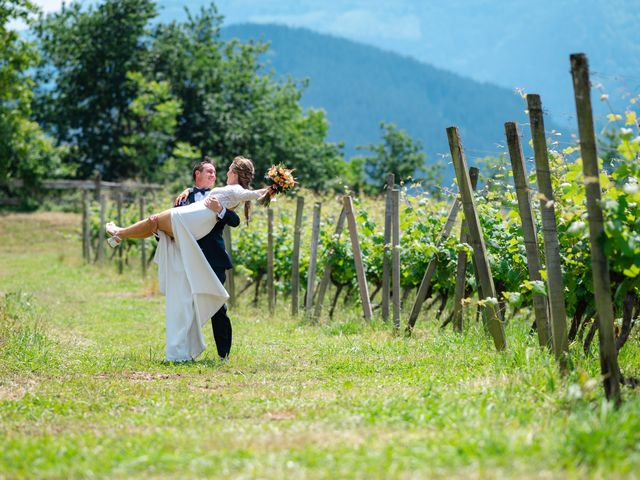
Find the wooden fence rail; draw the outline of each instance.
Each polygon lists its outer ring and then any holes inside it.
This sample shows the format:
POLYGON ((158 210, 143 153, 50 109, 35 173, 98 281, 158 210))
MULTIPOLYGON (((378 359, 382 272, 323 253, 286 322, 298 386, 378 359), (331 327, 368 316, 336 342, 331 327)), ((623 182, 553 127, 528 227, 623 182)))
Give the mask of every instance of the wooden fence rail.
MULTIPOLYGON (((123 182, 109 182, 98 180, 83 180, 62 179, 58 180, 46 180, 40 183, 40 187, 44 189, 59 190, 117 190, 130 192, 131 191, 148 191, 161 190, 166 188, 164 185, 152 183, 132 182, 127 181, 123 182)), ((9 182, 2 182, 2 184, 13 188, 22 188, 25 183, 21 180, 13 180, 9 182)))

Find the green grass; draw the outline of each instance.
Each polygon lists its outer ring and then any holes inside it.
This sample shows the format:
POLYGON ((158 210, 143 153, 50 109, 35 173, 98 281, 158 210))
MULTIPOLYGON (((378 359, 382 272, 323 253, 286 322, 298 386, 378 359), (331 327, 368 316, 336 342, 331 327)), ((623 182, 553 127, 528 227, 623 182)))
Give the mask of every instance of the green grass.
MULTIPOLYGON (((640 466, 640 404, 637 391, 624 389, 624 405, 616 411, 603 399, 597 356, 586 357, 573 345, 574 371, 562 378, 552 358, 537 348, 535 338, 526 334, 530 319, 521 317, 507 325, 508 351, 496 354, 488 337, 473 320, 463 336, 439 330, 435 318, 421 318, 412 339, 394 336, 384 324, 364 325, 356 308, 338 312, 335 322, 312 326, 288 316, 289 304, 281 300, 279 313, 270 317, 245 303, 231 311, 235 334, 232 355, 227 364, 216 361, 211 331, 206 331, 209 348, 198 361, 179 365, 164 363, 164 302, 152 277, 144 282, 135 271, 129 280, 118 276, 113 268, 82 265, 78 235, 79 218, 70 214, 40 214, 0 216, 0 478, 138 477, 159 478, 347 478, 504 477, 567 478, 637 477, 640 466)), ((621 353, 621 367, 626 374, 640 377, 638 339, 636 334, 621 353)))

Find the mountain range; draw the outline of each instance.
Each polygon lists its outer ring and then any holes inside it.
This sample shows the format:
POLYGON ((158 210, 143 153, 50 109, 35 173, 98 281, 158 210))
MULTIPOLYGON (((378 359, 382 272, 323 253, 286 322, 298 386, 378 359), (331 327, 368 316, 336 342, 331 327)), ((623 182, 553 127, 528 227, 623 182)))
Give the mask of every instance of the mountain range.
MULTIPOLYGON (((224 27, 222 33, 223 38, 251 39, 269 43, 270 47, 262 60, 275 77, 290 77, 297 80, 308 79, 309 83, 302 97, 302 106, 325 109, 330 125, 330 141, 344 141, 347 158, 359 152, 356 147, 381 142, 380 122, 393 123, 423 144, 429 162, 448 157, 449 150, 445 128, 458 125, 469 163, 486 156, 496 156, 506 151, 504 143, 504 121, 527 123, 526 104, 522 97, 514 91, 488 83, 475 81, 394 53, 348 40, 299 28, 292 28, 279 25, 243 24, 224 27)), ((453 174, 452 167, 448 165, 447 177, 453 174)), ((547 130, 554 128, 549 122, 547 130)))
MULTIPOLYGON (((610 107, 619 112, 628 106, 628 94, 640 94, 640 38, 637 34, 637 27, 640 22, 640 0, 511 0, 507 2, 500 0, 326 0, 320 2, 316 0, 215 0, 226 25, 246 23, 275 24, 304 28, 348 39, 411 57, 421 62, 482 82, 487 82, 510 89, 521 88, 527 92, 540 94, 549 117, 573 131, 576 123, 573 91, 569 69, 570 53, 582 52, 588 55, 595 94, 609 93, 609 103, 593 102, 597 120, 605 121, 610 107)), ((160 16, 163 20, 184 16, 185 0, 158 0, 160 16)), ((212 0, 189 0, 189 8, 194 11, 212 0)))

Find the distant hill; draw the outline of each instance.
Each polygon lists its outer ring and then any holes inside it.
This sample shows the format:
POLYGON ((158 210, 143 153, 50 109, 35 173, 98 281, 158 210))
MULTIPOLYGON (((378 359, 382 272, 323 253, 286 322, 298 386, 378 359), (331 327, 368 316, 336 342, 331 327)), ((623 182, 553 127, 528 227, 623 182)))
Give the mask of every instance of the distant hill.
MULTIPOLYGON (((308 77, 310 82, 302 100, 303 106, 325 109, 330 123, 330 140, 347 142, 345 151, 348 157, 356 153, 356 146, 380 142, 380 121, 391 122, 405 130, 414 138, 422 141, 430 162, 449 152, 445 128, 454 124, 460 128, 463 144, 470 164, 477 158, 504 152, 504 121, 527 122, 526 105, 522 98, 513 91, 486 83, 480 83, 419 62, 413 59, 347 40, 302 29, 275 25, 253 24, 240 24, 223 28, 222 37, 260 40, 272 44, 264 59, 279 76, 290 76, 298 81, 308 77)), ((547 124, 547 131, 554 126, 547 124)))
MULTIPOLYGON (((640 0, 510 0, 465 0, 431 1, 402 0, 367 2, 360 0, 333 0, 292 2, 287 0, 216 0, 227 25, 245 23, 282 24, 334 35, 412 57, 422 62, 480 81, 485 81, 511 89, 518 87, 540 94, 550 117, 571 129, 576 129, 575 109, 572 84, 569 72, 569 53, 583 52, 588 55, 594 85, 610 94, 609 101, 617 112, 628 106, 627 93, 640 94, 640 43, 637 32, 640 21, 640 0)), ((180 0, 158 0, 165 9, 164 14, 180 14, 180 0)), ((600 122, 605 122, 609 107, 602 102, 594 102, 594 111, 600 122)), ((191 9, 210 0, 191 0, 191 9)))

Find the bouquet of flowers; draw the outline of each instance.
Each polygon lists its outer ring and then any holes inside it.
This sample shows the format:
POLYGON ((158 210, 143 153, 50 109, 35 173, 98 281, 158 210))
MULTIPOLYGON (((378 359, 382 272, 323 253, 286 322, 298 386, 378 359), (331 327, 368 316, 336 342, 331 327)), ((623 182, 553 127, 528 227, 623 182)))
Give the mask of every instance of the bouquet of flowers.
POLYGON ((293 176, 293 169, 287 169, 282 163, 277 165, 273 165, 266 173, 265 178, 269 185, 269 190, 267 194, 258 200, 258 203, 264 206, 268 206, 273 196, 279 193, 293 189, 298 184, 293 176))

